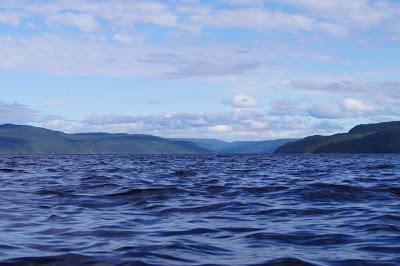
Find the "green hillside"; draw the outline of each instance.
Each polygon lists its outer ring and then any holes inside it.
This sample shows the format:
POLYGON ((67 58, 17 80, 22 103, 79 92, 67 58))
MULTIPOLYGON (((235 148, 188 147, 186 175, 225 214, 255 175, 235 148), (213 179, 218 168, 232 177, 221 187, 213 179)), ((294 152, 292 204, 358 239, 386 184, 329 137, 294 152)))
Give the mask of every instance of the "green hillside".
POLYGON ((112 134, 99 133, 77 134, 68 134, 36 127, 6 124, 0 126, 0 154, 185 154, 208 153, 209 151, 192 143, 182 142, 177 142, 158 137, 146 135, 112 134))
POLYGON ((276 150, 276 153, 400 153, 400 122, 384 122, 386 123, 369 124, 359 125, 353 128, 347 133, 337 134, 329 136, 314 136, 308 137, 283 145, 276 150))

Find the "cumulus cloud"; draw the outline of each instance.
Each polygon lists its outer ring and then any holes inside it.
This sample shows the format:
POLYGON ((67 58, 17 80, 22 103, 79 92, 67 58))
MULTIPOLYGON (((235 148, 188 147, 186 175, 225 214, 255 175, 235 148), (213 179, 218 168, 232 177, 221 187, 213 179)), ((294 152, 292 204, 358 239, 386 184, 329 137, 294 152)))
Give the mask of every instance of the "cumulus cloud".
POLYGON ((209 130, 214 133, 224 133, 228 132, 232 130, 232 127, 228 125, 215 125, 217 126, 210 127, 209 130))
POLYGON ((232 99, 224 101, 224 104, 232 107, 242 109, 240 108, 246 109, 259 107, 260 105, 256 99, 250 96, 242 94, 236 94, 238 95, 234 95, 232 99))
POLYGON ((361 101, 356 99, 346 98, 347 99, 343 99, 342 103, 343 109, 344 109, 350 112, 359 113, 366 113, 371 112, 375 109, 374 108, 361 101))
POLYGON ((332 104, 324 104, 320 103, 322 104, 316 104, 312 106, 312 107, 308 109, 309 115, 310 115, 316 118, 323 119, 334 119, 343 118, 346 114, 341 110, 339 106, 332 104))
POLYGON ((342 128, 337 123, 330 121, 311 121, 303 117, 284 117, 274 118, 262 113, 244 110, 237 112, 205 113, 178 113, 141 116, 110 114, 90 114, 77 124, 76 121, 68 122, 69 128, 64 124, 60 123, 60 130, 64 129, 81 132, 99 131, 103 132, 124 133, 136 133, 157 135, 167 137, 219 138, 236 140, 257 139, 268 139, 294 137, 301 137, 313 134, 328 134, 336 132, 342 128))
POLYGON ((371 106, 361 101, 361 100, 349 98, 345 98, 336 104, 330 103, 322 103, 313 105, 308 111, 310 115, 316 118, 325 119, 336 119, 351 118, 369 115, 376 110, 371 106))
MULTIPOLYGON (((135 133, 156 135, 166 137, 215 137, 234 140, 267 139, 294 137, 301 137, 313 134, 328 134, 336 132, 341 129, 340 125, 330 121, 311 121, 302 116, 296 118, 292 116, 275 118, 266 114, 243 109, 235 112, 205 113, 176 113, 140 116, 121 114, 107 114, 91 113, 81 120, 71 120, 55 115, 47 115, 20 103, 10 103, 0 102, 0 123, 29 124, 70 133, 85 132, 135 133)), ((353 101, 346 101, 348 108, 361 111, 365 106, 353 101)))

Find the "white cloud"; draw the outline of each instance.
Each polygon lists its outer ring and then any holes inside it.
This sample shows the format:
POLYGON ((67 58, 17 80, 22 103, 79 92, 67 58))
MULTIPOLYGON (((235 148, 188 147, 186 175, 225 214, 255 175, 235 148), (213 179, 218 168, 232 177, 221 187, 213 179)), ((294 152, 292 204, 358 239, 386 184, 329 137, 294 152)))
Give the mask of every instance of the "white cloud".
POLYGON ((300 30, 304 30, 308 31, 312 29, 313 19, 306 16, 294 14, 289 14, 277 11, 273 11, 263 8, 250 7, 246 8, 242 8, 221 10, 208 10, 201 13, 189 14, 189 20, 191 23, 209 27, 226 28, 232 28, 236 27, 243 28, 249 28, 259 30, 274 30, 290 32, 295 32, 300 30))
POLYGON ((246 109, 251 108, 255 108, 260 106, 257 100, 250 96, 242 94, 236 94, 238 95, 234 95, 232 99, 224 101, 224 104, 229 105, 235 108, 241 108, 246 109))
POLYGON ((349 1, 343 0, 326 0, 322 1, 318 0, 278 0, 281 2, 304 9, 314 16, 335 21, 341 24, 352 28, 356 27, 361 28, 366 28, 371 26, 378 25, 396 16, 400 6, 392 2, 361 0, 353 0, 349 1))
POLYGON ((343 99, 342 104, 343 108, 348 111, 350 112, 361 113, 366 113, 371 112, 375 109, 361 101, 356 99, 346 98, 347 99, 343 99))
POLYGON ((337 119, 346 117, 347 114, 342 111, 340 107, 334 104, 325 104, 319 103, 321 104, 316 104, 314 105, 310 108, 308 110, 309 115, 310 115, 316 118, 323 119, 337 119))
POLYGON ((261 5, 266 1, 264 0, 222 0, 222 2, 228 3, 234 5, 261 5))
POLYGON ((285 117, 287 118, 272 118, 261 113, 246 111, 241 111, 221 113, 179 113, 139 116, 116 114, 103 114, 93 113, 88 115, 82 120, 71 120, 58 116, 45 114, 29 107, 18 103, 8 103, 0 102, 0 123, 29 124, 70 133, 85 132, 133 133, 157 135, 164 137, 215 137, 233 140, 270 139, 292 137, 300 137, 312 134, 332 133, 340 129, 340 126, 332 122, 322 121, 315 123, 303 118, 285 117))
POLYGON ((46 20, 52 20, 63 24, 68 23, 73 26, 87 30, 92 30, 94 25, 92 18, 99 18, 110 22, 112 25, 122 27, 130 27, 137 23, 147 23, 169 27, 176 25, 177 17, 171 12, 166 4, 156 1, 135 1, 115 0, 111 1, 103 0, 96 1, 84 0, 66 0, 43 1, 42 2, 23 0, 13 0, 11 1, 4 1, 0 2, 0 8, 7 10, 16 10, 28 18, 35 17, 40 17, 46 20))
POLYGON ((345 27, 341 25, 333 23, 325 22, 321 22, 316 24, 316 28, 318 28, 325 32, 337 37, 346 37, 348 34, 348 29, 345 27))
POLYGON ((321 119, 334 119, 353 118, 363 116, 371 115, 375 110, 373 107, 367 104, 360 100, 356 99, 348 98, 344 98, 340 102, 336 104, 330 103, 322 103, 314 105, 308 109, 309 114, 314 117, 321 119))
POLYGON ((263 62, 277 57, 290 58, 293 54, 285 47, 272 45, 267 49, 255 48, 244 52, 239 45, 205 45, 201 46, 189 45, 161 45, 144 42, 142 35, 130 35, 130 39, 135 40, 128 44, 120 42, 129 40, 124 36, 117 36, 119 42, 112 42, 108 39, 97 35, 92 35, 84 37, 80 36, 75 37, 51 34, 41 34, 28 37, 8 35, 0 35, 0 69, 26 69, 41 73, 69 76, 84 76, 91 75, 114 76, 142 76, 178 78, 198 77, 196 78, 230 76, 241 76, 269 66, 263 62))
POLYGON ((217 126, 210 127, 209 130, 214 133, 224 133, 228 132, 232 130, 232 127, 228 125, 215 125, 217 126))
POLYGON ((302 107, 301 107, 299 103, 289 100, 278 100, 280 101, 275 101, 271 103, 270 110, 268 114, 272 116, 302 116, 304 115, 304 111, 302 107))
POLYGON ((369 95, 374 94, 374 95, 385 94, 388 96, 396 98, 400 98, 400 82, 398 81, 367 82, 341 81, 334 81, 312 80, 295 80, 290 83, 294 88, 306 91, 310 91, 326 93, 345 93, 352 94, 352 93, 369 95))
POLYGON ((65 13, 53 15, 48 18, 48 23, 52 25, 55 24, 59 24, 63 25, 76 27, 80 29, 81 31, 90 32, 95 31, 99 29, 100 25, 91 15, 87 14, 77 14, 70 12, 65 13))

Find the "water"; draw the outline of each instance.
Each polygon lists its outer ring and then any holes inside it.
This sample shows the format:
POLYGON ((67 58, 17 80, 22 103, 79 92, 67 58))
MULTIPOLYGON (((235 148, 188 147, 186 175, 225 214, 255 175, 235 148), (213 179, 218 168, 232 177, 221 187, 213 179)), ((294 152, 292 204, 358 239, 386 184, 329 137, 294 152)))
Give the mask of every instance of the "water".
POLYGON ((239 265, 400 265, 400 155, 361 155, 213 156, 0 156, 0 265, 239 265))

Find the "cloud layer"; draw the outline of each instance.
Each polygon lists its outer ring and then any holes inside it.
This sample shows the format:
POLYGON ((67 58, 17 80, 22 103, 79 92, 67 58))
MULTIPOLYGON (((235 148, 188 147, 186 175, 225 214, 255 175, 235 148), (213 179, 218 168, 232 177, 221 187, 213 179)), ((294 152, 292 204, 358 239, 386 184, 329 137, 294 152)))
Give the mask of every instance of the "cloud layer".
MULTIPOLYGON (((379 27, 383 34, 394 35, 397 30, 395 26, 400 24, 400 5, 394 1, 369 1, 365 0, 343 1, 289 0, 257 1, 183 1, 69 0, 34 1, 22 0, 1 0, 0 5, 0 24, 9 25, 16 34, 0 34, 1 69, 24 69, 60 75, 101 75, 105 76, 126 75, 145 75, 166 76, 175 78, 236 75, 243 75, 250 71, 270 73, 272 68, 276 69, 275 60, 295 64, 305 59, 301 56, 323 59, 335 57, 287 42, 286 47, 280 39, 277 43, 245 44, 229 41, 229 34, 216 34, 209 39, 207 31, 234 30, 236 35, 246 34, 255 34, 254 41, 259 42, 267 36, 282 36, 279 34, 290 34, 296 39, 301 34, 310 34, 314 37, 324 34, 328 37, 345 37, 352 33, 368 32, 379 27), (18 32, 30 31, 30 34, 18 34, 18 32), (202 37, 202 41, 197 38, 199 33, 202 37)), ((281 63, 279 67, 288 70, 285 63, 281 63)))
MULTIPOLYGON (((150 0, 0 0, 0 70, 26 77, 31 74, 49 77, 66 77, 74 81, 84 78, 122 80, 127 82, 125 93, 146 104, 138 115, 128 109, 111 108, 107 110, 83 108, 73 116, 47 113, 18 103, 0 102, 0 122, 29 123, 72 132, 81 131, 98 131, 144 133, 166 136, 202 136, 257 139, 283 137, 298 137, 313 133, 332 133, 363 121, 379 121, 385 119, 396 119, 400 113, 400 83, 398 76, 400 57, 398 50, 400 15, 400 5, 397 1, 381 0, 324 1, 316 0, 219 0, 215 1, 185 0, 164 1, 150 0), (191 93, 185 94, 184 99, 171 99, 167 103, 154 101, 154 93, 169 82, 164 91, 173 93, 185 89, 191 93), (192 109, 191 103, 203 102, 203 108, 192 109), (198 98, 195 89, 208 91, 198 98), (207 106, 211 99, 221 106, 207 106), (150 80, 157 86, 141 86, 150 80)), ((82 85, 73 88, 75 100, 80 100, 86 87, 82 85)), ((104 95, 112 100, 115 89, 113 84, 104 95)), ((26 104, 36 107, 38 103, 27 100, 26 104)), ((87 95, 81 104, 92 100, 87 95)), ((54 100, 63 97, 54 92, 54 100)), ((11 92, 4 99, 13 99, 11 92)), ((31 86, 29 79, 23 86, 31 86)))

